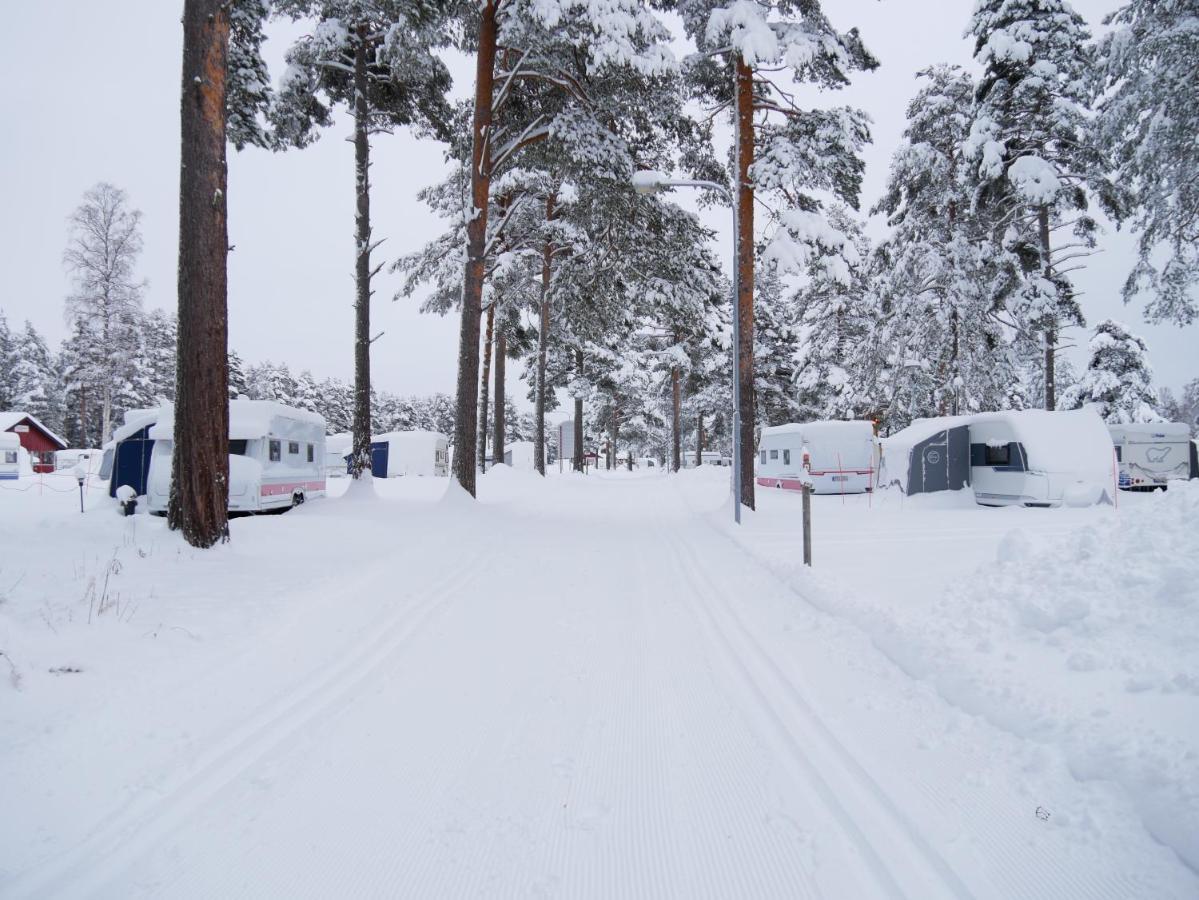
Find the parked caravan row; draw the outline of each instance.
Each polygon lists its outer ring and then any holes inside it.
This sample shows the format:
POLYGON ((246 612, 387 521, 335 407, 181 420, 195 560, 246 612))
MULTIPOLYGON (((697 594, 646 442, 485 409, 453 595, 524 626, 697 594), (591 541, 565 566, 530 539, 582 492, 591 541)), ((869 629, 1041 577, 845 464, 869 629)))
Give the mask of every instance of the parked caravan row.
POLYGON ((1115 447, 1119 468, 1119 488, 1127 490, 1142 490, 1165 489, 1169 480, 1199 478, 1199 460, 1195 443, 1190 439, 1190 427, 1182 423, 1137 424, 1110 425, 1109 430, 1115 447))
POLYGON ((808 423, 792 423, 764 428, 761 435, 757 465, 757 485, 794 490, 800 490, 805 480, 809 480, 815 493, 860 493, 872 490, 876 465, 876 442, 872 424, 867 421, 821 421, 808 423))
POLYGON ((1087 505, 1112 498, 1115 479, 1115 459, 1111 435, 1094 408, 1067 411, 1024 410, 918 420, 882 442, 879 484, 895 486, 909 495, 970 487, 978 504, 992 506, 1018 505, 1031 506, 1087 505))

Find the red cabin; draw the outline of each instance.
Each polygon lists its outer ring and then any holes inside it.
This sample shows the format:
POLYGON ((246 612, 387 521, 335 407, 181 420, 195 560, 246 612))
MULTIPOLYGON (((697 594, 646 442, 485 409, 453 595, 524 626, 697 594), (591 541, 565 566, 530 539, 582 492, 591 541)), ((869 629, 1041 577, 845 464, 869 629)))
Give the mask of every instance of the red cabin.
POLYGON ((68 448, 66 442, 39 422, 36 418, 26 413, 18 412, 0 412, 0 431, 17 433, 21 446, 29 452, 34 472, 46 473, 54 471, 54 451, 68 448))

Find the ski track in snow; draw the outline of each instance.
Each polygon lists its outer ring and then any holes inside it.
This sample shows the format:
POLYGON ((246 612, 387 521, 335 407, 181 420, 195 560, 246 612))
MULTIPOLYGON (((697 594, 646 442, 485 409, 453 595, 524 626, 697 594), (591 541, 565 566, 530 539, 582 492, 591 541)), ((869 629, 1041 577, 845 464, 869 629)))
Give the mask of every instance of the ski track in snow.
POLYGON ((1196 884, 1101 784, 1081 785, 1052 765, 1028 772, 1031 751, 1016 737, 960 712, 902 673, 854 624, 809 605, 791 583, 766 570, 692 505, 676 479, 567 479, 551 485, 538 481, 499 504, 454 512, 481 517, 461 534, 463 552, 432 551, 443 535, 429 528, 430 551, 367 564, 345 587, 346 600, 370 591, 396 596, 396 608, 362 623, 339 659, 314 665, 295 687, 246 712, 236 727, 117 808, 86 810, 94 822, 87 837, 0 887, 3 897, 293 897, 846 898, 1185 897, 1196 884), (1031 797, 1051 796, 1054 808, 1097 809, 1099 821, 1124 823, 1111 834, 1047 826, 1031 815, 1031 797))

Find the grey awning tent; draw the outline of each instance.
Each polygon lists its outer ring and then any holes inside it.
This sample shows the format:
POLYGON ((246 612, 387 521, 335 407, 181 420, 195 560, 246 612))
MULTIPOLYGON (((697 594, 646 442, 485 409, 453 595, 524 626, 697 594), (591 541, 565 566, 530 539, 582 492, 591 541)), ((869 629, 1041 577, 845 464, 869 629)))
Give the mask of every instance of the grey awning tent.
POLYGON ((969 416, 955 416, 920 420, 882 441, 884 471, 886 483, 898 484, 907 495, 961 489, 971 486, 969 416))

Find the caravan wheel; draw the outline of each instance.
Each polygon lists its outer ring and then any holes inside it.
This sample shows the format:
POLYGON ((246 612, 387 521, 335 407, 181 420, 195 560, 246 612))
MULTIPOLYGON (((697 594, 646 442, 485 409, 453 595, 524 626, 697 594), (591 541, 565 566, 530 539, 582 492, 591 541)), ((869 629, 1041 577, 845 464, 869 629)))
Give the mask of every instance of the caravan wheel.
POLYGON ((297 506, 302 505, 305 501, 305 496, 302 491, 298 491, 293 494, 292 501, 293 501, 292 505, 297 506))

